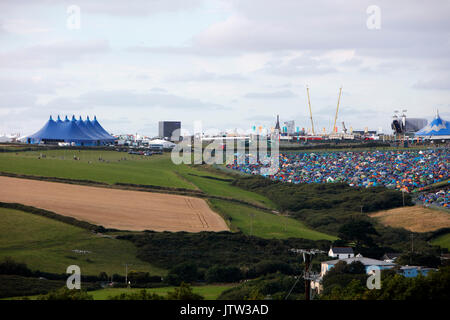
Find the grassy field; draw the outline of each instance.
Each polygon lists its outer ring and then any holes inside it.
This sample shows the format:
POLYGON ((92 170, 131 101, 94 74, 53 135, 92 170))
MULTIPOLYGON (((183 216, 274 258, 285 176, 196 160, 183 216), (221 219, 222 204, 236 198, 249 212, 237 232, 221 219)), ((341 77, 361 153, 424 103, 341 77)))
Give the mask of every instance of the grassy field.
POLYGON ((91 150, 49 150, 40 152, 33 151, 13 153, 0 153, 0 171, 11 173, 64 178, 90 180, 112 184, 118 182, 190 189, 192 190, 199 189, 210 195, 229 197, 246 201, 268 207, 275 208, 274 204, 264 196, 232 186, 230 182, 230 177, 224 174, 201 170, 197 167, 185 165, 175 165, 170 158, 170 154, 156 155, 149 157, 128 154, 123 152, 91 150), (73 160, 74 155, 81 160, 73 160))
POLYGON ((82 274, 89 275, 97 275, 103 271, 110 275, 115 273, 125 275, 124 263, 132 264, 132 270, 149 272, 153 275, 165 275, 166 271, 151 265, 136 258, 136 248, 132 243, 122 240, 98 236, 86 230, 57 221, 43 217, 15 210, 0 208, 0 259, 9 256, 19 262, 25 262, 30 269, 60 274, 65 273, 68 266, 74 264, 80 266, 82 274), (90 252, 86 254, 77 253, 71 250, 85 250, 90 252))
POLYGON ((441 247, 446 248, 449 250, 450 250, 450 233, 449 233, 438 237, 432 240, 431 243, 433 245, 437 245, 441 247))
MULTIPOLYGON (((230 284, 231 285, 214 285, 196 286, 192 286, 193 292, 202 296, 207 300, 216 300, 219 295, 224 291, 234 286, 230 284)), ((119 295, 123 293, 127 293, 138 292, 143 289, 133 288, 128 289, 126 288, 108 288, 103 290, 90 291, 89 294, 93 296, 95 300, 106 300, 110 297, 119 295)), ((160 288, 150 288, 145 290, 164 296, 170 291, 174 291, 175 287, 164 287, 160 288)))
POLYGON ((90 180, 112 184, 117 182, 137 184, 142 184, 191 189, 196 189, 193 185, 179 177, 174 171, 175 166, 167 155, 156 155, 149 157, 128 154, 123 152, 86 150, 48 150, 50 151, 36 152, 32 151, 28 152, 8 153, 4 153, 0 154, 0 167, 3 172, 27 174, 31 175, 90 180), (73 160, 74 155, 81 160, 73 160), (39 158, 43 154, 46 158, 39 158))
MULTIPOLYGON (((112 184, 118 182, 184 188, 194 190, 200 190, 209 195, 225 197, 241 200, 275 210, 275 204, 263 195, 242 189, 231 184, 233 178, 226 174, 214 169, 207 170, 199 166, 179 165, 173 164, 170 158, 170 154, 156 155, 149 157, 128 154, 123 152, 96 150, 66 150, 50 150, 39 152, 34 151, 0 154, 0 165, 1 171, 13 173, 98 181, 112 184), (74 156, 81 160, 73 160, 74 156)), ((224 215, 232 218, 232 225, 245 233, 267 238, 277 238, 300 237, 308 239, 335 239, 334 237, 309 229, 298 220, 278 216, 240 204, 212 199, 210 203, 214 205, 214 209, 220 212, 224 215), (250 221, 251 214, 254 215, 252 228, 250 221)))
POLYGON ((316 240, 324 239, 325 240, 334 240, 338 238, 307 228, 301 221, 287 217, 280 216, 259 210, 245 205, 214 199, 210 201, 214 210, 226 216, 230 217, 232 226, 236 227, 244 233, 249 234, 263 238, 276 238, 283 239, 292 237, 316 240))
POLYGON ((272 201, 262 195, 242 189, 238 187, 231 185, 232 178, 224 174, 198 169, 194 167, 184 166, 177 166, 175 169, 180 175, 206 193, 210 195, 217 196, 227 197, 246 201, 252 203, 275 209, 276 207, 272 201))
MULTIPOLYGON (((222 292, 231 288, 237 284, 222 284, 220 285, 214 285, 192 286, 193 292, 202 296, 207 300, 215 300, 219 297, 222 292)), ((107 288, 105 289, 90 291, 89 290, 88 294, 93 296, 94 300, 107 300, 111 297, 117 296, 121 294, 137 293, 144 289, 140 288, 107 288)), ((169 286, 170 287, 153 288, 149 288, 145 289, 149 292, 155 293, 159 295, 166 296, 169 291, 173 291, 177 287, 169 286)), ((24 297, 12 297, 8 298, 0 299, 1 300, 12 300, 23 299, 24 297)), ((39 295, 34 295, 32 296, 28 296, 26 297, 31 300, 35 300, 39 295)))

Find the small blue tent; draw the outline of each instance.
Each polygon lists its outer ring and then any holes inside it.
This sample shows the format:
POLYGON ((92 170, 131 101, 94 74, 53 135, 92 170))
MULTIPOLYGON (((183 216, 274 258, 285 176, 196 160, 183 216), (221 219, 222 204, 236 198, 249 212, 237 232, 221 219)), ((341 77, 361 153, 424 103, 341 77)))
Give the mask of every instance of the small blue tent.
POLYGON ((57 121, 54 121, 50 115, 50 118, 41 130, 27 137, 27 142, 32 144, 36 143, 53 144, 60 142, 64 142, 74 144, 80 146, 89 146, 102 145, 114 142, 115 138, 108 134, 101 126, 95 118, 94 122, 89 121, 89 116, 85 122, 81 118, 77 121, 73 115, 71 120, 66 116, 63 122, 58 115, 57 121))
POLYGON ((424 137, 428 137, 432 139, 450 139, 450 122, 444 120, 440 118, 439 114, 437 114, 434 120, 422 129, 415 133, 416 136, 424 137))

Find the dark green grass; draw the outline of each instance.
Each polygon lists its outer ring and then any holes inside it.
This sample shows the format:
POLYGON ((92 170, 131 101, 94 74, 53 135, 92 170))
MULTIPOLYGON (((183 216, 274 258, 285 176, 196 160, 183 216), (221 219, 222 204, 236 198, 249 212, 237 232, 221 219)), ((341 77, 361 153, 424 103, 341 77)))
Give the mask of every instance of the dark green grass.
POLYGON ((83 275, 97 275, 103 271, 110 275, 115 273, 123 275, 125 271, 124 263, 132 264, 132 270, 149 272, 154 275, 164 275, 166 271, 151 265, 136 258, 136 249, 133 244, 127 241, 105 237, 95 234, 90 231, 47 218, 11 209, 0 208, 0 259, 10 256, 16 261, 26 263, 30 269, 60 274, 65 272, 69 265, 79 265, 83 275), (85 250, 91 252, 86 254, 76 253, 71 250, 85 250))
POLYGON ((213 209, 219 212, 230 222, 232 229, 234 227, 246 234, 268 239, 273 238, 281 239, 294 238, 300 238, 314 240, 336 240, 336 237, 315 231, 309 228, 301 221, 291 218, 277 215, 244 205, 227 201, 212 199, 211 202, 213 209))
POLYGON ((431 243, 433 245, 437 245, 443 248, 448 248, 446 249, 450 250, 450 233, 449 233, 438 237, 432 240, 431 243))

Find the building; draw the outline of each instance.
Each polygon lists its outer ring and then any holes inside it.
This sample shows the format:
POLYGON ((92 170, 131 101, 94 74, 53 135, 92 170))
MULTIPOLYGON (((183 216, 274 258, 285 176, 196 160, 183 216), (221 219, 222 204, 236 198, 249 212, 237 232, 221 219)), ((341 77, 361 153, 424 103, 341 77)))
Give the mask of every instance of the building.
POLYGON ((354 252, 352 248, 350 247, 331 247, 328 253, 328 256, 331 257, 340 259, 353 258, 354 256, 354 252))
POLYGON ((167 139, 171 141, 180 141, 180 137, 181 123, 180 121, 160 121, 159 124, 159 129, 158 133, 159 137, 163 139, 167 139))
POLYGON ((358 256, 350 258, 340 259, 327 261, 323 261, 321 264, 321 271, 320 275, 323 277, 329 270, 335 266, 338 262, 343 261, 347 263, 348 264, 350 264, 357 261, 362 263, 365 267, 366 268, 366 272, 369 272, 369 267, 374 267, 372 266, 378 267, 381 269, 379 270, 389 269, 393 268, 396 265, 393 263, 387 262, 380 260, 379 260, 363 257, 359 254, 358 256))
POLYGON ((428 276, 426 275, 431 271, 437 271, 437 269, 420 266, 402 266, 398 271, 398 273, 404 276, 409 278, 416 277, 420 274, 424 276, 428 276))
POLYGON ((383 261, 387 262, 394 263, 395 261, 401 254, 397 253, 385 253, 382 258, 383 260, 383 261))

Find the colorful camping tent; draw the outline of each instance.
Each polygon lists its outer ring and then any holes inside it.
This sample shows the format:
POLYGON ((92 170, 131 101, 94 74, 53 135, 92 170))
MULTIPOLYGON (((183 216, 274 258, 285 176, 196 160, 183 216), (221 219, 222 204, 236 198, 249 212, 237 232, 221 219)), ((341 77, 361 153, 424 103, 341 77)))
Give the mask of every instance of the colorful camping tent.
POLYGON ((440 118, 439 114, 437 114, 434 120, 429 124, 419 131, 414 134, 417 136, 424 137, 428 137, 431 139, 450 139, 450 122, 444 120, 440 118))
POLYGON ((67 116, 63 122, 58 115, 57 121, 54 121, 51 115, 48 121, 41 130, 27 137, 27 143, 42 143, 49 144, 61 142, 72 143, 76 145, 88 146, 101 145, 114 142, 115 138, 110 135, 103 129, 95 118, 95 122, 91 122, 88 117, 86 121, 83 121, 80 116, 79 120, 76 120, 74 115, 70 121, 67 116), (98 128, 102 128, 101 132, 98 128))

